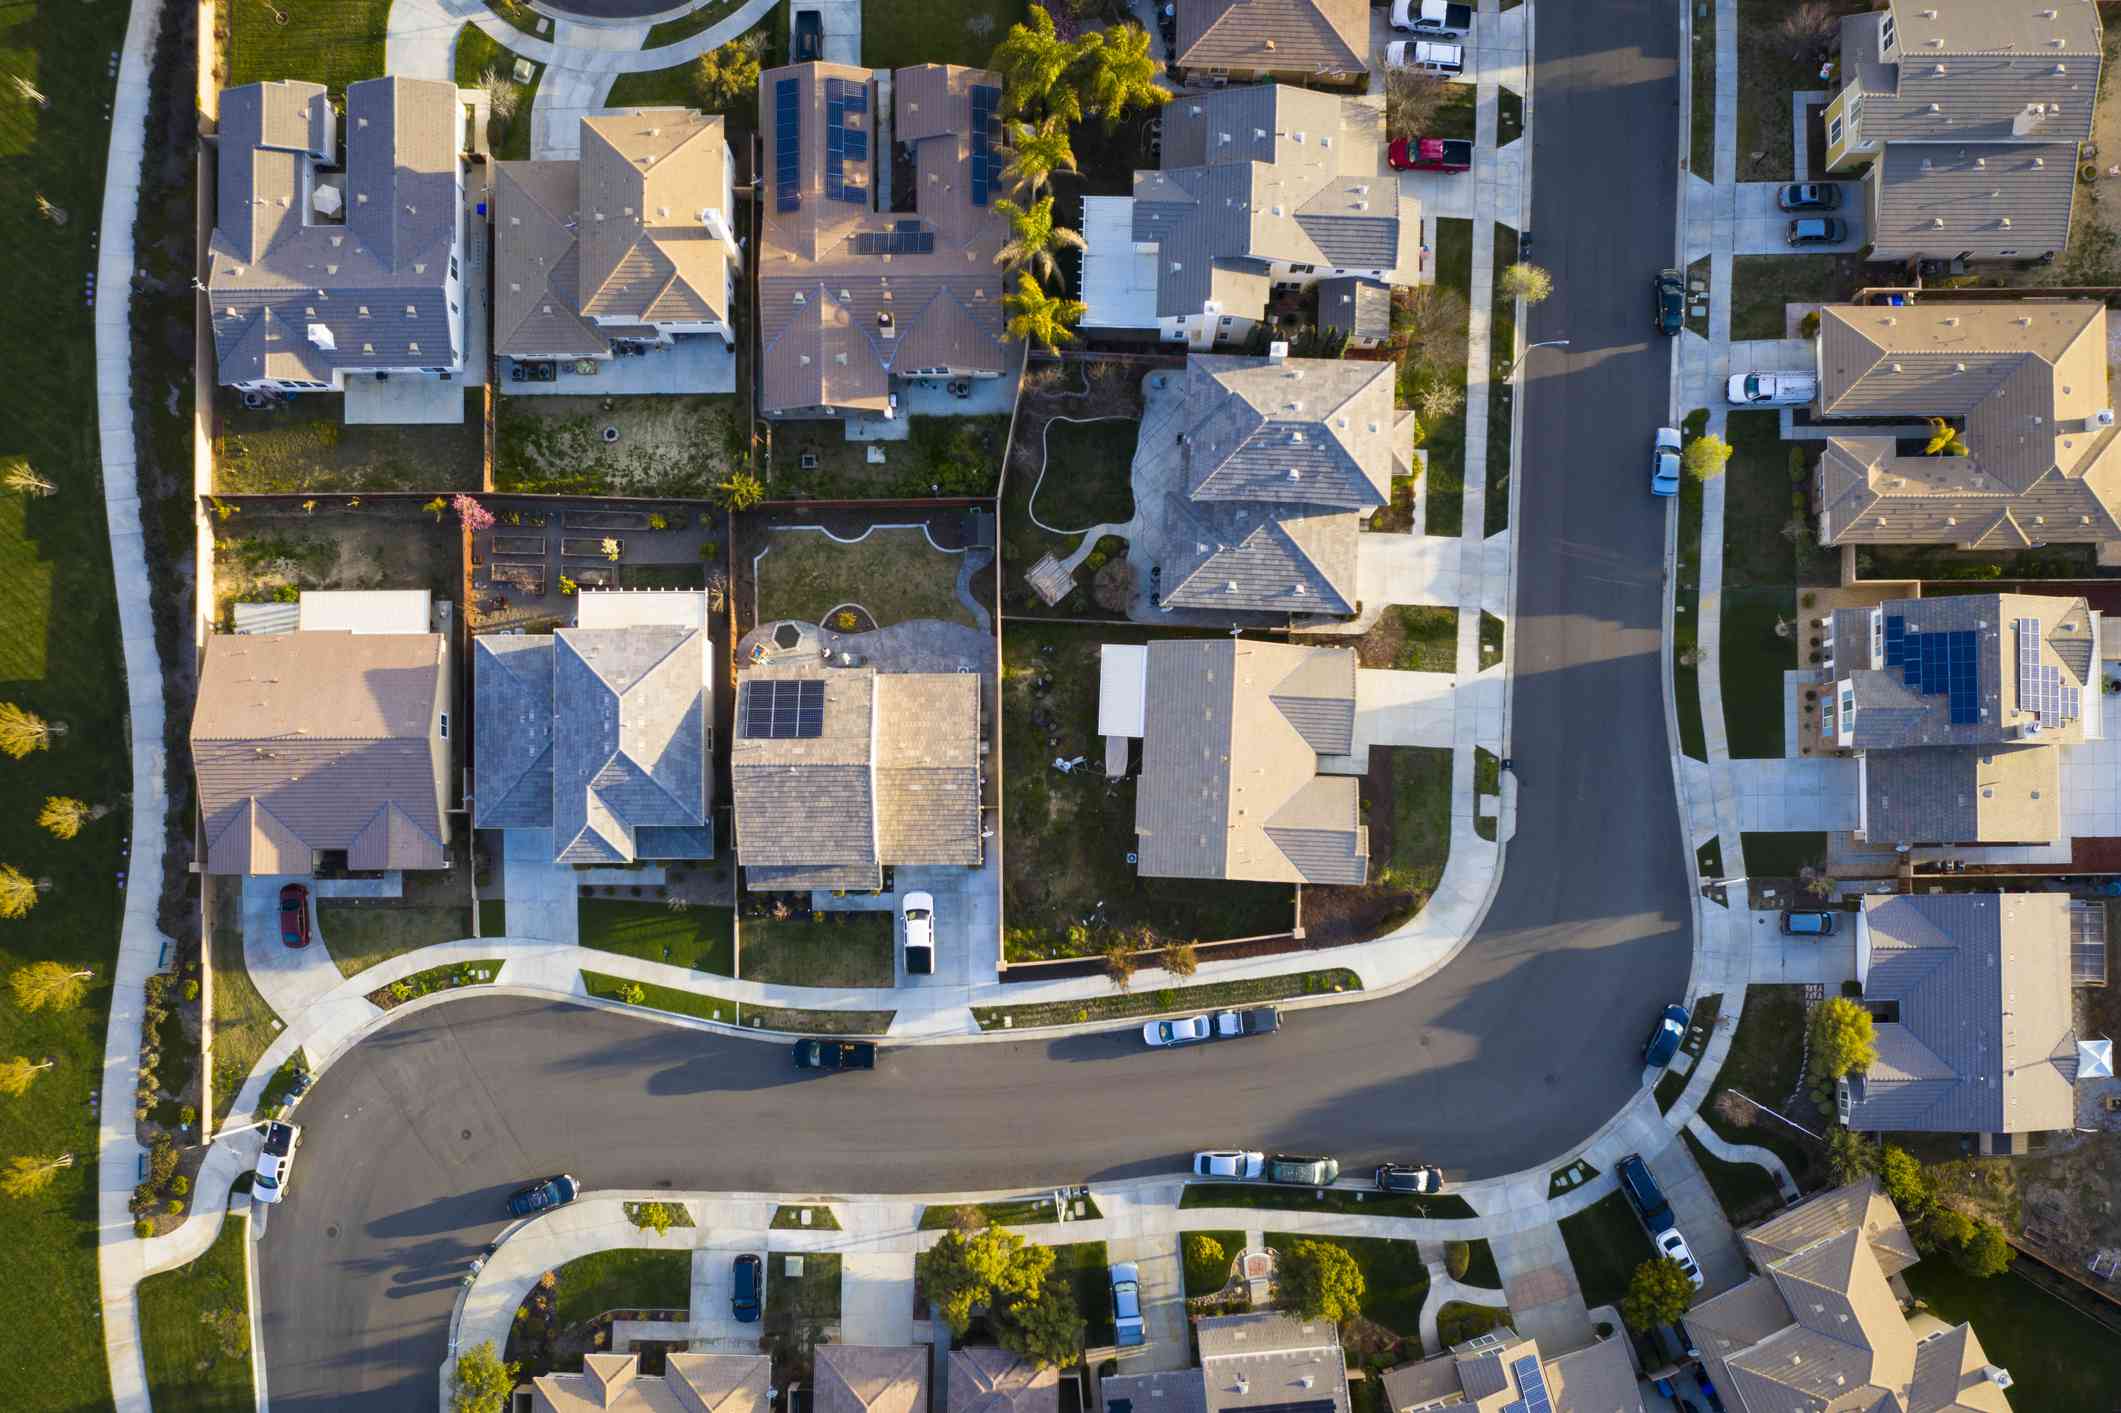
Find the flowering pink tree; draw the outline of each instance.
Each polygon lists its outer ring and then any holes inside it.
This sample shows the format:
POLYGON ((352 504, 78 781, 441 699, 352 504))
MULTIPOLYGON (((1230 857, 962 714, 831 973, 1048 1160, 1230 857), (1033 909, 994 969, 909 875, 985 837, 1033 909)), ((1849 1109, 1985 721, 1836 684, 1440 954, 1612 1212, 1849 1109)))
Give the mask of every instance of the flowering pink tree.
POLYGON ((452 507, 459 517, 463 527, 474 532, 490 528, 495 524, 495 517, 468 494, 459 493, 453 498, 452 507))

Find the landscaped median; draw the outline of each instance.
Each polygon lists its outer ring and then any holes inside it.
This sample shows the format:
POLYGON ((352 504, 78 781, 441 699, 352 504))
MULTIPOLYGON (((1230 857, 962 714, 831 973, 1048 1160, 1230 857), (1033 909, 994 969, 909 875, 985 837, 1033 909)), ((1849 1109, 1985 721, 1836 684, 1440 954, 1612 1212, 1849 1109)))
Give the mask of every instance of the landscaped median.
POLYGON ((1188 1011, 1205 1011, 1310 996, 1359 991, 1362 983, 1354 972, 1341 967, 1236 981, 1076 999, 971 1008, 981 1031, 1012 1030, 1133 1018, 1188 1011))
MULTIPOLYGON (((961 1226, 961 1213, 976 1213, 982 1221, 974 1224, 1009 1226, 1056 1223, 1059 1219, 1050 1193, 1035 1196, 995 1201, 978 1204, 933 1205, 923 1208, 919 1230, 941 1230, 961 1226)), ((1103 1216, 1093 1199, 1084 1196, 1073 1199, 1073 1220, 1097 1220, 1103 1216)))
POLYGON ((1189 1183, 1182 1191, 1180 1209, 1209 1208, 1312 1211, 1435 1220, 1470 1218, 1477 1215, 1464 1197, 1448 1193, 1432 1196, 1382 1193, 1362 1188, 1333 1188, 1236 1182, 1189 1183))
POLYGON ((586 991, 591 997, 734 1026, 794 1033, 879 1035, 888 1032, 895 1010, 808 1010, 745 1005, 704 993, 683 990, 582 969, 580 975, 586 991))

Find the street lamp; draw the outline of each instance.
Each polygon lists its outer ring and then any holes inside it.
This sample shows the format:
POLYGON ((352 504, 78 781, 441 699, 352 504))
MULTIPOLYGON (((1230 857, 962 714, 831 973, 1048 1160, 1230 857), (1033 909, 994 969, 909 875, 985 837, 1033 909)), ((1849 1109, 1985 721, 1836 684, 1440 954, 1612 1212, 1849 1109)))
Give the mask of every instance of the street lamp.
POLYGON ((1537 342, 1527 345, 1524 351, 1505 371, 1501 380, 1507 382, 1511 380, 1517 370, 1533 350, 1542 347, 1567 347, 1571 340, 1562 338, 1537 342))

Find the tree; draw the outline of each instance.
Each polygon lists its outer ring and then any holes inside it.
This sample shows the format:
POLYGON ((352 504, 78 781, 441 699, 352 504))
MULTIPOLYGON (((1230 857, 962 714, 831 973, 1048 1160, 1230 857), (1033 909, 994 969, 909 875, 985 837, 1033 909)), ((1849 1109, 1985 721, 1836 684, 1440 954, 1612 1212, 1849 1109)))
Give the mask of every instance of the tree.
POLYGON ((48 879, 33 881, 11 865, 0 865, 0 918, 19 919, 26 916, 35 905, 40 894, 50 886, 48 879))
POLYGON ((1695 1293, 1692 1280, 1677 1260, 1670 1257, 1658 1257, 1637 1266, 1621 1305, 1623 1316, 1629 1326, 1639 1331, 1646 1331, 1681 1318, 1691 1305, 1695 1293))
POLYGON ((1696 482, 1705 482, 1722 474, 1733 450, 1721 437, 1711 433, 1705 433, 1687 444, 1682 454, 1682 463, 1685 473, 1696 482))
POLYGON ((1074 325, 1085 315, 1086 307, 1082 302, 1046 293, 1028 271, 1018 271, 1018 289, 1005 297, 1004 308, 1008 318, 1006 329, 1008 337, 1035 340, 1049 352, 1057 352, 1058 345, 1075 341, 1074 325))
POLYGON ((1982 1219, 1973 1222, 1971 1236, 1950 1250, 1949 1255, 1954 1265, 1967 1275, 1984 1279, 2000 1274, 2009 1267, 2013 1253, 2004 1232, 1992 1221, 1982 1219))
POLYGON ((1863 1136, 1837 1124, 1827 1132, 1827 1162, 1833 1182, 1837 1185, 1851 1184, 1877 1171, 1879 1154, 1863 1136))
POLYGON ((461 1353, 452 1374, 451 1413, 502 1413, 511 1397, 520 1373, 520 1365, 502 1362, 491 1341, 487 1340, 461 1353))
POLYGON ((1198 969, 1197 948, 1193 942, 1173 943, 1164 949, 1160 958, 1163 969, 1175 976, 1188 977, 1195 975, 1198 969))
POLYGON ((1886 1194, 1900 1210, 1904 1219, 1911 1222, 1921 1219, 1933 1205, 1934 1192, 1930 1179, 1920 1163, 1902 1148, 1896 1145, 1886 1145, 1879 1156, 1877 1171, 1886 1194))
POLYGON ((1877 1059, 1874 1026, 1870 1013, 1853 999, 1833 996, 1820 1003, 1813 1012, 1810 1024, 1809 1053, 1813 1073, 1830 1080, 1867 1069, 1877 1059))
POLYGON ((1124 992, 1128 991, 1139 964, 1137 953, 1131 940, 1123 936, 1113 936, 1105 942, 1103 952, 1107 975, 1118 991, 1124 992))
POLYGON ((1941 455, 1963 457, 1971 455, 1970 449, 1963 440, 1960 429, 1941 417, 1927 418, 1930 426, 1930 435, 1923 452, 1926 456, 1941 455))
POLYGON ((1049 116, 1034 124, 1019 121, 1011 125, 1012 136, 1009 148, 1009 160, 1002 174, 1016 192, 1035 195, 1046 190, 1054 172, 1074 172, 1077 168, 1067 123, 1057 116, 1049 116))
POLYGON ((682 1214, 681 1210, 674 1204, 658 1202, 630 1204, 629 1216, 635 1226, 640 1229, 653 1230, 658 1236, 666 1234, 682 1214))
POLYGON ((1034 3, 1028 11, 1027 22, 1014 24, 990 57, 988 66, 1003 77, 1003 113, 1010 116, 1038 109, 1072 122, 1081 120, 1081 97, 1066 79, 1086 52, 1103 41, 1094 33, 1072 42, 1060 37, 1047 9, 1034 3))
POLYGON ((1394 141, 1413 141, 1428 133, 1436 114, 1442 105, 1447 93, 1446 84, 1439 76, 1411 68, 1396 68, 1388 71, 1385 82, 1387 139, 1394 141))
POLYGON ((66 728, 63 723, 50 723, 36 714, 13 703, 0 703, 0 749, 16 759, 24 758, 33 751, 48 749, 53 736, 65 734, 66 728))
POLYGON ((92 814, 90 807, 76 797, 50 796, 39 813, 38 823, 61 840, 72 840, 92 814))
POLYGON ((628 982, 618 990, 618 998, 627 1004, 638 1006, 644 1004, 646 999, 645 989, 638 982, 628 982))
POLYGON ((53 1067, 54 1061, 47 1059, 40 1063, 19 1056, 0 1062, 0 1092, 12 1096, 19 1096, 27 1092, 40 1072, 53 1067))
POLYGON ((1964 1244, 1974 1236, 1974 1221, 1956 1208, 1939 1205, 1913 1226, 1913 1235, 1919 1248, 1926 1253, 1947 1252, 1964 1244))
POLYGON ((88 980, 94 975, 91 969, 72 970, 55 961, 44 960, 14 970, 9 979, 16 1002, 24 1011, 67 1010, 78 1004, 86 992, 88 980))
POLYGON ((432 514, 439 525, 442 515, 449 509, 449 503, 446 498, 438 495, 422 505, 421 509, 432 514))
POLYGON ((1446 381, 1428 381, 1415 396, 1414 403, 1419 420, 1424 427, 1433 427, 1457 413, 1465 402, 1465 388, 1461 385, 1446 381))
POLYGON ((496 518, 469 494, 460 493, 453 497, 451 504, 463 527, 474 532, 493 528, 496 518))
POLYGON ((764 487, 755 475, 741 470, 733 472, 725 479, 715 485, 725 506, 732 511, 745 511, 760 503, 764 498, 764 487))
POLYGON ((1359 1316, 1366 1291, 1362 1271, 1348 1251, 1336 1243, 1304 1239, 1288 1249, 1277 1263, 1282 1302, 1302 1319, 1326 1318, 1336 1323, 1359 1316))
POLYGON ((693 82, 703 109, 723 110, 756 94, 761 66, 758 44, 747 35, 730 40, 714 50, 702 54, 694 61, 693 82))
POLYGON ((1054 1260, 1051 1248, 1027 1245, 1021 1236, 998 1226, 968 1234, 953 1229, 917 1258, 916 1267, 922 1284, 954 1333, 962 1336, 976 1307, 1038 1298, 1054 1260))
POLYGON ((40 497, 45 497, 55 494, 56 488, 52 482, 36 472, 25 458, 17 456, 5 459, 4 469, 0 469, 0 485, 12 492, 40 497))
POLYGON ((1100 115, 1108 132, 1133 109, 1152 109, 1169 101, 1173 93, 1160 82, 1163 66, 1154 54, 1148 33, 1138 24, 1130 21, 1104 29, 1101 43, 1086 48, 1079 60, 1076 81, 1087 109, 1100 115))
POLYGON ((1057 224, 1053 212, 1054 199, 1050 195, 1039 198, 1028 207, 1022 207, 1005 198, 992 201, 992 209, 1009 220, 1011 237, 997 252, 996 262, 1012 269, 1026 266, 1043 281, 1054 278, 1060 273, 1055 253, 1059 249, 1083 250, 1085 242, 1079 233, 1057 224))
POLYGON ((72 1166, 74 1157, 70 1152, 49 1158, 20 1155, 11 1158, 0 1175, 0 1191, 12 1199, 36 1195, 48 1188, 60 1169, 72 1166))
POLYGON ((1820 48, 1836 30, 1838 20, 1832 9, 1822 0, 1806 0, 1784 15, 1777 27, 1777 32, 1787 43, 1790 57, 1794 60, 1806 59, 1820 48))
POLYGON ((1536 305, 1549 297, 1552 291, 1552 276, 1545 268, 1528 262, 1519 261, 1510 265, 1502 272, 1501 281, 1502 292, 1509 297, 1521 300, 1528 305, 1536 305))
POLYGON ((1394 287, 1391 329, 1394 338, 1419 355, 1419 363, 1448 379, 1454 376, 1462 381, 1469 350, 1469 308, 1463 296, 1444 286, 1432 284, 1410 287, 1394 287))
POLYGON ((1013 1300, 997 1313, 995 1334, 998 1344, 1043 1368, 1056 1368, 1072 1363, 1082 1354, 1085 1326, 1072 1285, 1064 1280, 1046 1281, 1037 1294, 1013 1300))

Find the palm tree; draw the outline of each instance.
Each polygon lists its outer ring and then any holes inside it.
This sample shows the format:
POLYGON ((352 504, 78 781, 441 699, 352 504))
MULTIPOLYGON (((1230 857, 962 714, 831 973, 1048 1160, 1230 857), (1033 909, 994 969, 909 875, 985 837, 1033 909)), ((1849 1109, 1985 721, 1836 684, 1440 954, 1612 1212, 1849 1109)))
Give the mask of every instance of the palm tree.
POLYGON ((1050 115, 1035 125, 1023 122, 1013 123, 1008 163, 1003 174, 1017 192, 1036 195, 1046 190, 1054 172, 1076 172, 1076 161, 1065 120, 1050 115))
POLYGON ((1970 456, 1970 449, 1963 440, 1960 430, 1942 417, 1929 418, 1931 434, 1924 451, 1923 455, 1970 456))
POLYGON ((1154 108, 1170 100, 1172 93, 1159 80, 1163 67, 1154 56, 1148 34, 1140 25, 1129 22, 1104 30, 1101 43, 1087 50, 1080 61, 1078 84, 1087 109, 1100 114, 1108 131, 1133 108, 1154 108))
POLYGON ((1005 198, 993 201, 992 209, 1006 217, 1010 224, 1011 238, 997 253, 997 262, 1011 269, 1027 266, 1042 280, 1056 276, 1060 270, 1053 253, 1058 249, 1083 249, 1086 243, 1077 232, 1056 224, 1053 214, 1053 197, 1040 197, 1028 208, 1022 208, 1005 198))
POLYGON ((1007 333, 1009 337, 1034 339, 1050 352, 1056 351, 1059 343, 1076 341, 1073 326, 1087 311, 1082 302, 1047 294, 1028 271, 1019 271, 1017 289, 1005 297, 1004 308, 1008 316, 1007 333))
POLYGON ((10 1159, 4 1171, 0 1173, 0 1190, 10 1197, 24 1197, 34 1195, 48 1187, 59 1169, 72 1167, 73 1155, 69 1152, 50 1159, 18 1155, 10 1159))
POLYGON ((1084 56, 1103 42, 1095 32, 1072 42, 1060 37, 1047 9, 1034 3, 1029 10, 1028 23, 1014 24, 990 57, 989 66, 1003 75, 1003 113, 1010 116, 1038 107, 1073 122, 1081 118, 1080 97, 1066 78, 1084 56))

